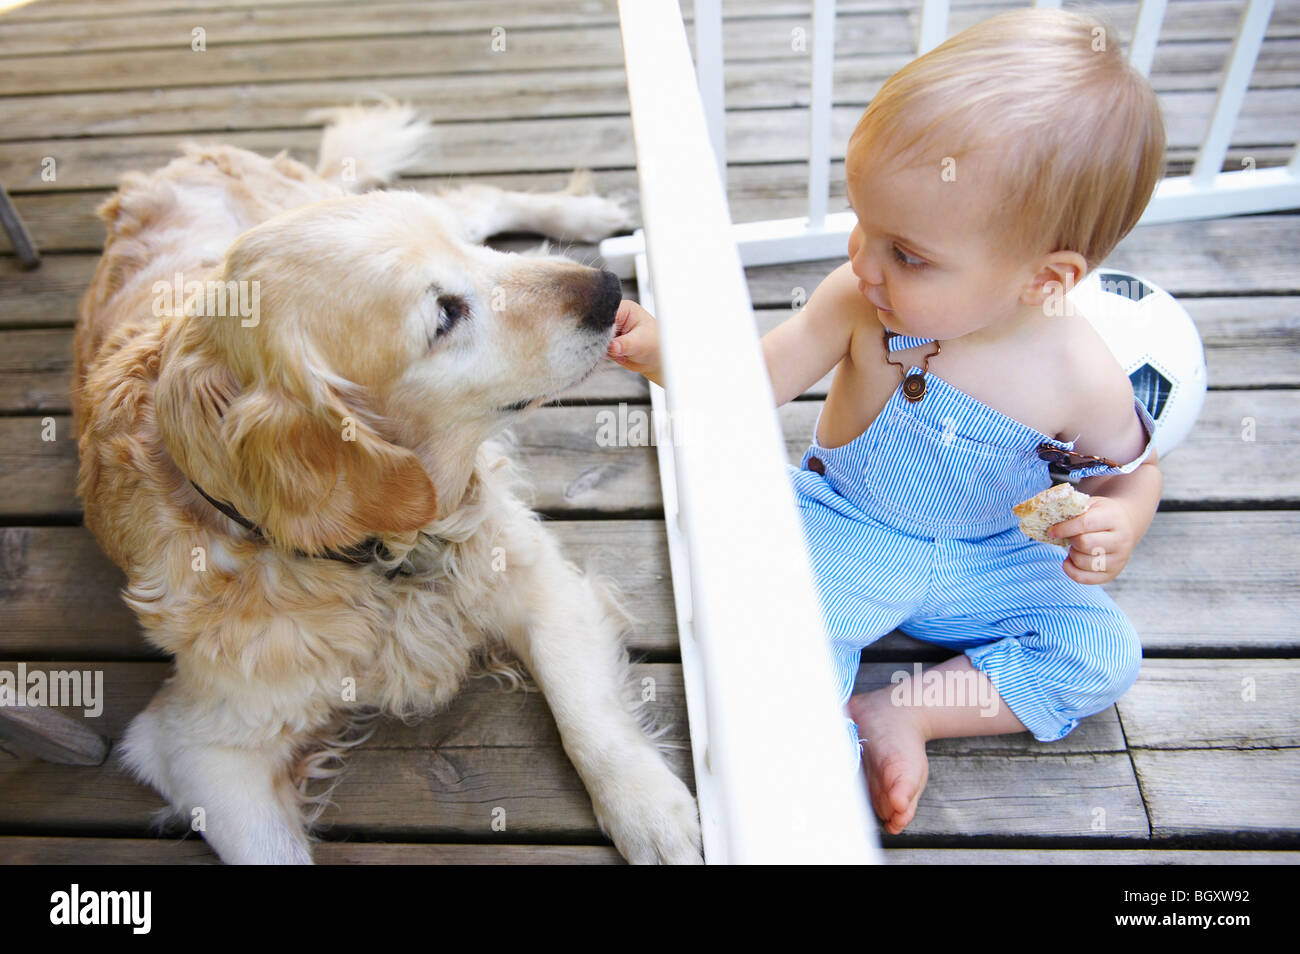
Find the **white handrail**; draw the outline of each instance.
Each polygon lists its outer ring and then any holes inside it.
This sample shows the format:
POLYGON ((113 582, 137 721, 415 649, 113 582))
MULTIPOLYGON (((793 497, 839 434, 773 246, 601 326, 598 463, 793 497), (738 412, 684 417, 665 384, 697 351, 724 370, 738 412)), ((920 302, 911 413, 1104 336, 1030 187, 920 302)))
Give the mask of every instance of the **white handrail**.
POLYGON ((696 779, 708 861, 716 863, 871 862, 880 860, 860 772, 851 771, 845 717, 841 714, 821 612, 787 469, 787 458, 740 261, 730 234, 730 219, 699 97, 682 20, 674 0, 620 0, 620 17, 637 154, 651 297, 660 323, 667 390, 653 399, 669 413, 669 434, 658 439, 675 590, 679 588, 678 607, 696 779))

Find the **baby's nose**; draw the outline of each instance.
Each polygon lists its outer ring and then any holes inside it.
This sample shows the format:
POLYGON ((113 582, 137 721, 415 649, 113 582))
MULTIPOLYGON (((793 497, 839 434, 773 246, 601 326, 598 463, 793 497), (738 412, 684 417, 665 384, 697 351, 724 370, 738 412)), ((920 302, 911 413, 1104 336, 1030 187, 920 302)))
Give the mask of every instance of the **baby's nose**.
POLYGON ((852 271, 861 281, 873 286, 883 285, 883 272, 875 262, 874 258, 859 246, 856 255, 852 255, 850 259, 852 271))

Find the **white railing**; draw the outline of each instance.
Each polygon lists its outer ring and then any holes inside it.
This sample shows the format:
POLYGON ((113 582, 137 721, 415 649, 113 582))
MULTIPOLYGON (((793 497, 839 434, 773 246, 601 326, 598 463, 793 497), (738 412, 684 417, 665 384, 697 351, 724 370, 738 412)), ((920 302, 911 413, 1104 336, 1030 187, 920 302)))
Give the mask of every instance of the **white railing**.
MULTIPOLYGON (((741 267, 844 257, 852 212, 828 214, 835 13, 833 0, 813 0, 808 216, 731 225, 727 205, 721 0, 695 0, 697 82, 676 0, 620 0, 620 14, 636 143, 644 230, 600 245, 607 267, 638 280, 643 303, 660 318, 667 391, 651 384, 666 521, 706 856, 712 862, 881 860, 860 780, 843 771, 845 736, 803 536, 785 470, 787 458, 741 267)), ((1208 128, 1190 175, 1162 179, 1142 219, 1143 224, 1300 207, 1300 148, 1284 168, 1220 171, 1272 10, 1274 0, 1248 0, 1208 128)), ((1151 68, 1166 0, 1141 0, 1129 60, 1146 75, 1151 68)), ((923 0, 917 55, 943 42, 948 30, 948 0, 923 0)))
POLYGON ((706 859, 715 863, 872 862, 880 857, 860 773, 851 771, 850 748, 802 530, 786 469, 786 454, 739 256, 731 237, 726 200, 696 83, 686 36, 675 0, 620 0, 620 16, 638 163, 646 250, 636 258, 642 300, 660 320, 667 389, 651 388, 695 772, 706 859))
MULTIPOLYGON (((1220 81, 1217 100, 1191 174, 1162 179, 1139 224, 1149 224, 1300 208, 1300 148, 1295 149, 1287 166, 1261 169, 1250 162, 1242 170, 1221 172, 1275 0, 1249 0, 1241 15, 1233 48, 1220 81)), ((842 257, 855 219, 850 211, 826 215, 829 190, 834 18, 834 0, 813 0, 808 216, 733 225, 732 233, 745 267, 842 257)), ((707 38, 707 45, 696 44, 702 75, 710 78, 706 95, 711 135, 725 179, 721 55, 721 12, 719 0, 697 0, 694 7, 697 42, 707 38)), ((1141 0, 1129 52, 1130 61, 1145 74, 1149 74, 1167 0, 1141 0)), ((948 0, 923 0, 917 51, 919 55, 939 44, 948 34, 948 0)), ((601 251, 607 266, 626 278, 633 274, 635 257, 645 246, 639 233, 602 242, 601 251)), ((1041 0, 1036 7, 1060 7, 1060 0, 1041 0)))

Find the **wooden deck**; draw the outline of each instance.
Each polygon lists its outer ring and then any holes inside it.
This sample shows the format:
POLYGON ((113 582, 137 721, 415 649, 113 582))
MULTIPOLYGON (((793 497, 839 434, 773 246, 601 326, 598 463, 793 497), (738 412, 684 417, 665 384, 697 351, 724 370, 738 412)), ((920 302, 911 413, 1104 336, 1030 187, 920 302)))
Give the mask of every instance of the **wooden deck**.
MULTIPOLYGON (((0 266, 0 668, 102 669, 107 703, 92 728, 116 740, 170 668, 146 646, 117 592, 123 581, 81 524, 68 393, 76 300, 92 273, 103 233, 92 213, 122 172, 164 164, 182 138, 213 139, 311 160, 319 135, 303 114, 374 92, 412 101, 440 121, 438 147, 405 184, 426 190, 463 177, 521 188, 557 188, 574 165, 593 167, 598 190, 635 199, 634 157, 613 0, 344 3, 281 0, 256 11, 251 0, 43 0, 0 16, 0 175, 45 257, 41 269, 25 274, 6 253, 0 266), (493 27, 505 28, 506 51, 491 53, 493 27), (206 52, 190 50, 193 29, 205 30, 206 52), (41 441, 43 422, 53 418, 57 440, 41 441)), ((1142 633, 1147 658, 1135 688, 1059 743, 1039 744, 1027 734, 932 743, 930 781, 912 826, 884 842, 890 862, 906 863, 1294 863, 1300 859, 1300 426, 1300 260, 1300 210, 1287 213, 1138 229, 1108 263, 1144 274, 1183 300, 1205 340, 1211 389, 1195 433, 1166 461, 1162 508, 1126 571, 1108 588, 1142 633), (1255 419, 1255 441, 1242 440, 1243 419, 1255 419)), ((353 757, 325 817, 322 863, 617 863, 539 696, 503 693, 480 680, 441 715, 412 728, 390 721, 353 757), (506 808, 507 831, 492 830, 495 807, 506 808)), ((611 363, 564 400, 539 410, 518 427, 521 457, 535 479, 536 502, 575 559, 589 558, 623 584, 642 623, 632 647, 657 683, 660 719, 675 723, 676 767, 689 781, 691 766, 654 448, 596 446, 598 415, 624 402, 649 412, 645 382, 611 363)), ((729 189, 736 221, 801 214, 805 184, 807 59, 791 50, 791 30, 807 27, 806 1, 754 0, 727 8, 729 189)), ((162 800, 109 762, 95 768, 54 765, 0 749, 0 862, 214 862, 201 839, 157 838, 149 822, 162 800)), ((1185 172, 1204 129, 1241 2, 1172 0, 1152 74, 1168 119, 1170 171, 1185 172)), ((1300 133, 1300 0, 1279 0, 1227 164, 1279 165, 1300 133)), ((918 19, 911 0, 841 2, 834 129, 838 152, 870 95, 909 57, 918 19)), ((796 289, 810 291, 834 263, 754 269, 749 279, 761 332, 787 318, 796 289)), ((893 633, 865 652, 859 687, 886 684, 893 670, 945 658, 941 650, 893 633)), ((825 381, 780 411, 792 460, 798 462, 825 391, 825 381)), ((1011 4, 953 2, 954 30, 1011 4)), ((1125 33, 1137 3, 1106 3, 1125 33)), ((791 784, 798 784, 798 753, 772 753, 791 762, 791 784)), ((844 208, 839 181, 831 205, 844 208)))

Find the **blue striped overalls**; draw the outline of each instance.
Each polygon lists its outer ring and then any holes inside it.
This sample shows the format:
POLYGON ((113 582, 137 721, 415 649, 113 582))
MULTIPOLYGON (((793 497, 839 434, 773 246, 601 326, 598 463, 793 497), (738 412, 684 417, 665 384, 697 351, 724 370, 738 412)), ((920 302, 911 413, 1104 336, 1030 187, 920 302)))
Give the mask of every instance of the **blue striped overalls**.
MULTIPOLYGON (((817 425, 798 469, 790 467, 835 663, 842 704, 851 697, 862 648, 897 628, 908 636, 965 651, 975 669, 984 671, 1005 702, 1038 741, 1055 741, 1072 731, 1080 719, 1111 706, 1136 680, 1141 660, 1140 640, 1128 619, 1100 586, 1076 583, 1063 572, 1064 549, 1026 537, 1012 508, 1055 482, 1036 450, 1043 441, 1071 450, 1075 442, 1060 442, 987 406, 928 371, 924 397, 914 403, 905 399, 901 384, 865 433, 835 449, 819 445, 817 425)), ((1155 426, 1145 406, 1135 399, 1136 411, 1147 429, 1148 445, 1137 459, 1119 468, 1097 465, 1070 471, 1070 479, 1135 470, 1153 450, 1155 426)), ((891 352, 916 346, 931 340, 898 335, 888 341, 891 352)), ((849 719, 855 766, 860 756, 857 726, 849 719)))

